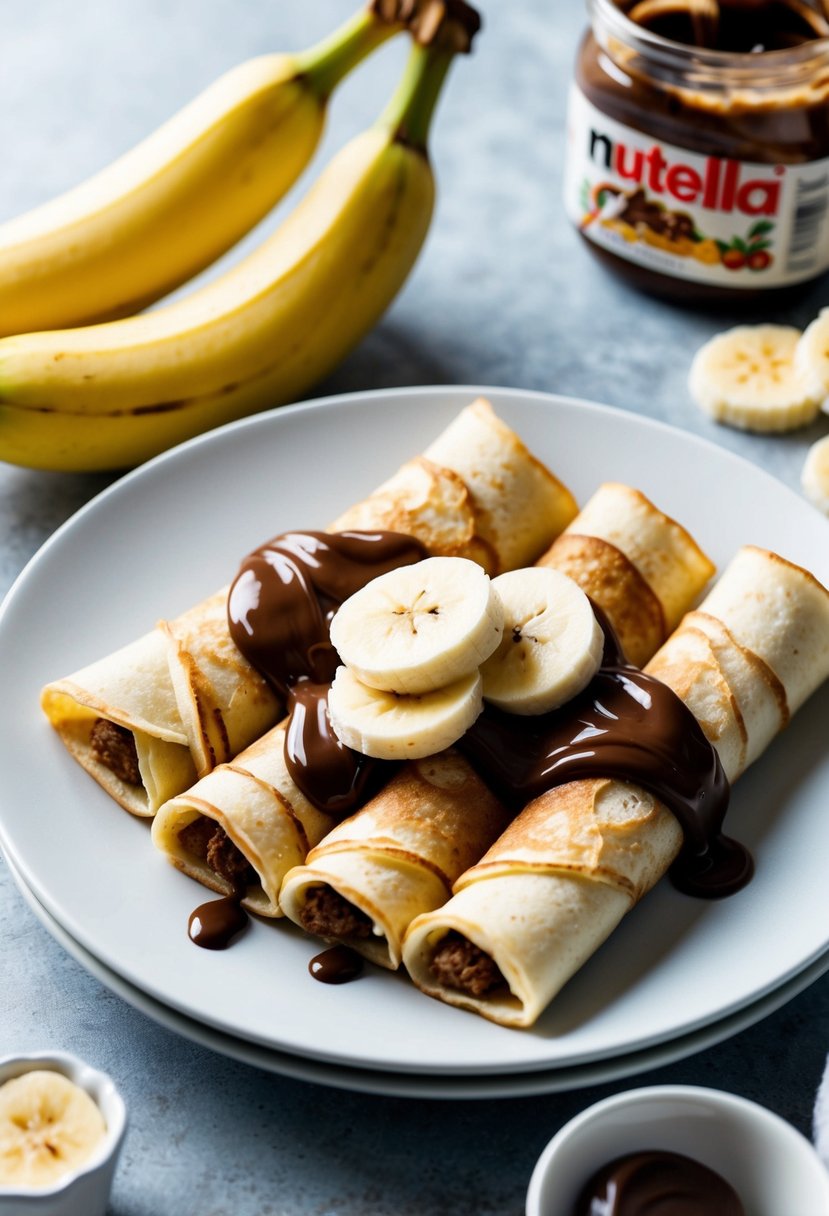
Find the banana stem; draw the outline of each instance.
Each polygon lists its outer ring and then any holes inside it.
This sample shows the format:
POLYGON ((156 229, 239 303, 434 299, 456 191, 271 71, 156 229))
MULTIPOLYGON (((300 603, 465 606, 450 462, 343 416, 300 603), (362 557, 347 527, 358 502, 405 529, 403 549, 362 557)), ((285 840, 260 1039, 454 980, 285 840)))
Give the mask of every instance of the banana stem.
POLYGON ((396 141, 403 142, 425 153, 432 119, 441 90, 454 55, 454 51, 438 46, 424 46, 414 43, 402 78, 395 92, 377 124, 390 129, 396 141))
POLYGON ((401 24, 384 20, 369 9, 362 9, 331 35, 309 49, 294 56, 299 74, 307 80, 321 98, 327 99, 344 77, 376 48, 403 28, 401 24))

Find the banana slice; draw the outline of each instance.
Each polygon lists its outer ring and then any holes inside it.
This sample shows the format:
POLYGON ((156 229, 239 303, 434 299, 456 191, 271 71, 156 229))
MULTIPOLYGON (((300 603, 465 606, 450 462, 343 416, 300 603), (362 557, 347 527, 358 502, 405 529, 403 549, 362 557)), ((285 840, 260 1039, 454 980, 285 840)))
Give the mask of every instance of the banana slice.
POLYGON ((397 760, 419 759, 441 752, 457 741, 476 720, 483 706, 481 677, 478 670, 445 687, 418 695, 402 695, 373 688, 361 682, 348 667, 339 667, 330 691, 328 701, 329 715, 334 731, 343 744, 366 755, 382 759, 397 760))
POLYGON ((573 580, 554 569, 538 567, 507 572, 492 581, 504 607, 504 635, 500 646, 482 668, 484 698, 501 709, 520 715, 541 714, 562 705, 586 687, 600 666, 604 643, 603 634, 586 595, 573 580))
POLYGON ((816 508, 829 516, 829 434, 813 444, 808 450, 801 476, 801 483, 804 494, 816 508))
POLYGON ((60 1073, 46 1070, 33 1070, 0 1085, 0 1185, 38 1189, 51 1187, 89 1160, 106 1133, 106 1128, 99 1108, 86 1092, 60 1073))
POLYGON ((804 377, 795 364, 795 354, 801 335, 794 327, 765 324, 753 326, 739 326, 716 336, 700 348, 692 363, 689 381, 691 395, 702 410, 717 420, 738 428, 761 432, 782 432, 802 426, 813 420, 819 411, 824 392, 817 389, 813 378, 804 377))
POLYGON ((335 614, 330 627, 331 641, 345 664, 364 685, 391 693, 418 695, 441 689, 474 672, 499 644, 503 631, 503 610, 488 575, 475 563, 465 558, 436 557, 380 575, 348 599, 335 614))
POLYGON ((829 398, 829 308, 824 308, 804 331, 797 345, 795 353, 795 367, 815 396, 823 402, 823 409, 827 410, 827 398, 829 398))

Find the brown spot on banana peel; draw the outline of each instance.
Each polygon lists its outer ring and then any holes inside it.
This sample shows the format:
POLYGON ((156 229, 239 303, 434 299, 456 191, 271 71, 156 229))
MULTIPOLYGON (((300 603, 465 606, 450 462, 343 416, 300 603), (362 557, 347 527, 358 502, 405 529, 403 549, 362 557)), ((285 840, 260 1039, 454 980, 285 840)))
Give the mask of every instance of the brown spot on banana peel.
MULTIPOLYGON (((391 241, 397 221, 400 203, 405 191, 407 173, 404 169, 398 174, 394 186, 394 201, 381 231, 380 238, 370 254, 359 266, 357 270, 357 277, 363 278, 369 274, 385 252, 391 241)), ((395 141, 403 146, 409 147, 428 161, 425 151, 418 147, 408 144, 404 137, 397 135, 395 141)))
POLYGON ((136 416, 145 414, 166 413, 187 407, 195 403, 198 399, 159 403, 122 410, 111 410, 98 413, 85 410, 75 410, 54 406, 29 404, 21 405, 12 399, 4 398, 0 393, 0 404, 23 413, 53 414, 73 416, 81 418, 107 418, 136 416))

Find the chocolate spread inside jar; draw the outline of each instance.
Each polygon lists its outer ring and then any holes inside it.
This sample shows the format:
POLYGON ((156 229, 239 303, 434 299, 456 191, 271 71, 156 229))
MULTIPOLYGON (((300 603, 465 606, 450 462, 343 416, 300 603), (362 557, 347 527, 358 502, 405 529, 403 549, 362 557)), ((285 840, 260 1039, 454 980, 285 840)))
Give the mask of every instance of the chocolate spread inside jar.
POLYGON ((566 210, 593 253, 639 288, 682 302, 752 304, 815 279, 829 268, 829 20, 806 0, 588 0, 591 25, 579 50, 570 102, 565 194, 566 210))

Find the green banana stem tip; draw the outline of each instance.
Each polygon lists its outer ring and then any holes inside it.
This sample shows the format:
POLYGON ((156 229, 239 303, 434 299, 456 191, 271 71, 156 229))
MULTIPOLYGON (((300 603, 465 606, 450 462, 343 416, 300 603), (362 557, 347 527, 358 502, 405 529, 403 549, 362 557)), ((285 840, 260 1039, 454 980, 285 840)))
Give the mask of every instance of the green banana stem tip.
POLYGON ((319 97, 326 100, 346 75, 379 46, 404 28, 399 22, 388 21, 372 8, 364 8, 353 16, 331 35, 309 49, 294 56, 299 74, 308 81, 319 97))
POLYGON ((388 105, 378 120, 378 125, 390 129, 396 141, 407 144, 425 153, 432 119, 438 99, 455 52, 441 47, 426 47, 416 43, 412 48, 403 76, 388 105))

